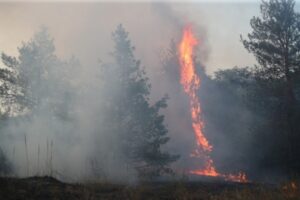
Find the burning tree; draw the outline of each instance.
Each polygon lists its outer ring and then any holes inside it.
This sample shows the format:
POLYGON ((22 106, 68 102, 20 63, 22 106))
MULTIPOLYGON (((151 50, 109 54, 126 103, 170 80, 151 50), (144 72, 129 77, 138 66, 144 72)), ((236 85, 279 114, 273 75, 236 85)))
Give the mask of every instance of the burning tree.
POLYGON ((180 72, 180 82, 183 87, 184 92, 188 95, 190 103, 190 111, 193 131, 194 131, 197 147, 191 156, 200 158, 204 161, 204 165, 201 169, 191 170, 190 173, 199 175, 217 177, 221 177, 227 180, 235 181, 240 182, 246 182, 247 180, 246 175, 241 172, 235 175, 233 174, 223 174, 217 171, 212 158, 211 158, 210 154, 213 149, 213 147, 209 142, 207 138, 204 133, 204 127, 205 125, 202 117, 202 109, 199 98, 197 94, 198 89, 200 88, 201 82, 200 76, 198 74, 194 64, 194 49, 198 42, 192 30, 192 26, 186 26, 183 31, 182 39, 179 45, 179 50, 180 72))
POLYGON ((103 69, 104 84, 109 88, 109 94, 105 95, 108 101, 106 105, 107 117, 106 121, 111 125, 107 131, 117 135, 121 138, 121 150, 128 163, 134 167, 138 171, 139 175, 151 177, 161 175, 161 174, 171 172, 169 165, 178 159, 178 155, 172 155, 162 150, 162 146, 168 142, 169 138, 167 135, 168 131, 164 124, 164 117, 159 111, 167 106, 167 96, 163 98, 151 105, 149 100, 150 90, 150 85, 144 69, 140 65, 140 61, 135 59, 133 52, 134 48, 128 38, 128 32, 126 32, 122 25, 119 25, 116 30, 112 35, 115 46, 112 55, 114 63, 110 65, 105 65, 103 69))

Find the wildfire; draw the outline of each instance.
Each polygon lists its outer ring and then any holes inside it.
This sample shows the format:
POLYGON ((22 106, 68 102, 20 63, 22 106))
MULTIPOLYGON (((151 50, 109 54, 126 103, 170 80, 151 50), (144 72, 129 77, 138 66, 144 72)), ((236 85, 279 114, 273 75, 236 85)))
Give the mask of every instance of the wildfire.
POLYGON ((192 124, 195 134, 197 141, 198 146, 202 148, 205 151, 211 151, 212 147, 206 138, 203 133, 203 129, 204 125, 201 119, 201 111, 200 102, 196 93, 200 85, 200 79, 196 73, 193 61, 193 52, 194 48, 198 43, 198 42, 193 34, 190 25, 184 29, 182 40, 179 47, 180 57, 181 71, 180 82, 183 86, 184 90, 190 98, 190 109, 192 120, 192 124))
POLYGON ((188 96, 190 101, 190 110, 192 122, 192 127, 194 131, 198 148, 190 156, 196 157, 200 157, 204 160, 205 164, 203 169, 193 170, 189 173, 200 175, 209 176, 217 176, 222 177, 226 180, 229 180, 239 182, 245 182, 248 180, 243 172, 237 175, 225 175, 221 174, 217 171, 211 158, 209 154, 212 151, 213 147, 209 142, 205 136, 203 132, 204 127, 204 123, 201 117, 201 110, 200 101, 197 95, 197 91, 200 87, 201 82, 200 78, 197 74, 194 64, 194 49, 198 43, 198 42, 192 31, 192 26, 186 26, 183 31, 182 39, 179 45, 179 59, 181 67, 180 70, 180 82, 183 87, 184 91, 188 96))

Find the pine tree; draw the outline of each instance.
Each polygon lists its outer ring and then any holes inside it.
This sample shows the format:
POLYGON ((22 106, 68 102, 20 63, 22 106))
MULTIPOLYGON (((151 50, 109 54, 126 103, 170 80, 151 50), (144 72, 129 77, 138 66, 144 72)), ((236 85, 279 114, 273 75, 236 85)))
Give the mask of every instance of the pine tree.
POLYGON ((0 90, 3 94, 4 99, 8 99, 12 102, 10 107, 16 106, 18 110, 14 109, 15 114, 26 113, 33 113, 45 109, 55 114, 65 118, 67 111, 68 113, 72 94, 73 89, 66 78, 68 72, 66 71, 71 63, 61 61, 55 54, 54 40, 50 36, 46 27, 41 27, 39 31, 27 42, 23 42, 21 47, 18 48, 19 54, 18 58, 7 56, 6 54, 2 54, 2 60, 7 69, 1 69, 0 74, 3 74, 2 79, 5 79, 5 83, 0 90))
MULTIPOLYGON (((5 125, 7 121, 8 118, 14 114, 16 107, 14 107, 18 94, 16 93, 17 87, 17 79, 16 70, 15 68, 17 64, 17 60, 4 54, 2 54, 2 60, 5 65, 6 66, 1 66, 0 71, 0 108, 0 140, 3 136, 3 132, 2 129, 5 125)), ((2 148, 0 146, 0 176, 10 174, 12 171, 12 166, 2 148)))
POLYGON ((109 91, 109 100, 107 111, 109 114, 109 120, 115 130, 111 132, 115 132, 122 138, 122 150, 130 163, 133 164, 140 175, 157 176, 165 172, 170 172, 169 164, 177 160, 178 156, 167 153, 162 150, 163 145, 170 141, 167 135, 168 131, 164 124, 164 116, 160 114, 160 109, 167 107, 167 97, 163 98, 152 105, 149 102, 149 98, 151 86, 144 70, 140 65, 140 61, 135 59, 134 54, 134 48, 128 38, 128 32, 126 32, 122 25, 119 25, 116 30, 112 35, 115 46, 112 56, 114 60, 114 64, 110 66, 106 65, 104 70, 105 84, 109 91))
POLYGON ((0 67, 0 78, 1 82, 0 89, 1 114, 1 119, 5 116, 10 116, 19 111, 20 109, 17 105, 18 100, 22 97, 21 96, 19 92, 18 94, 19 85, 18 81, 17 68, 18 62, 16 58, 12 57, 9 56, 3 53, 2 53, 1 57, 2 61, 5 65, 0 67))
POLYGON ((50 37, 48 32, 46 28, 42 27, 40 31, 37 32, 29 42, 23 44, 19 49, 19 58, 18 56, 19 63, 18 67, 19 71, 19 79, 22 86, 22 92, 25 98, 24 104, 31 110, 41 106, 46 97, 52 92, 49 83, 53 77, 51 73, 52 68, 56 68, 60 65, 59 61, 54 53, 55 49, 52 38, 50 37))
POLYGON ((248 34, 248 40, 242 39, 243 44, 248 51, 254 54, 259 64, 256 68, 256 74, 262 79, 269 83, 269 89, 273 90, 274 98, 281 102, 279 106, 281 110, 281 117, 276 119, 278 121, 283 124, 281 131, 287 137, 285 137, 288 141, 286 146, 288 159, 287 166, 291 166, 295 159, 293 155, 297 144, 294 144, 296 131, 295 113, 296 105, 296 100, 294 88, 294 80, 296 75, 299 74, 300 68, 300 15, 294 11, 295 2, 292 0, 272 0, 268 1, 262 1, 261 10, 262 17, 253 17, 250 23, 253 30, 252 33, 248 34))

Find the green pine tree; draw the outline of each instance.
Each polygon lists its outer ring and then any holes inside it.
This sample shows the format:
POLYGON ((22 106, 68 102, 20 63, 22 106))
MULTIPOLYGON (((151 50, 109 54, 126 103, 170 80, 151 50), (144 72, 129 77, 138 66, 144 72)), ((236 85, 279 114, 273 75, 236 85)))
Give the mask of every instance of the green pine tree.
POLYGON ((159 111, 167 106, 167 97, 163 98, 152 105, 149 102, 149 98, 151 86, 144 70, 140 65, 140 61, 135 59, 134 54, 134 49, 128 37, 128 32, 126 32, 122 25, 119 25, 116 30, 112 35, 115 46, 112 55, 114 62, 112 65, 105 65, 103 69, 104 84, 109 89, 109 93, 106 94, 108 103, 106 109, 109 114, 107 119, 113 128, 108 129, 121 137, 122 143, 121 148, 129 163, 134 166, 140 175, 149 177, 158 176, 167 172, 172 172, 168 165, 178 159, 178 155, 172 155, 162 150, 163 145, 170 141, 167 135, 168 131, 164 124, 164 117, 159 111))
MULTIPOLYGON (((256 75, 267 84, 268 90, 273 94, 273 98, 280 102, 276 108, 279 114, 274 120, 273 126, 280 124, 282 124, 281 128, 277 128, 282 136, 279 136, 285 140, 277 138, 280 141, 284 141, 286 152, 284 156, 286 161, 285 165, 288 171, 292 168, 298 168, 295 164, 297 157, 295 153, 297 150, 297 145, 296 138, 299 138, 297 129, 298 123, 296 117, 297 101, 295 93, 295 79, 298 74, 299 77, 300 67, 300 14, 294 11, 295 1, 293 0, 272 0, 268 1, 262 1, 261 10, 262 17, 252 17, 250 24, 253 30, 248 35, 248 39, 241 39, 246 49, 254 55, 260 65, 256 67, 256 75)), ((268 103, 271 104, 272 100, 268 103)), ((277 145, 279 150, 279 145, 277 145)))

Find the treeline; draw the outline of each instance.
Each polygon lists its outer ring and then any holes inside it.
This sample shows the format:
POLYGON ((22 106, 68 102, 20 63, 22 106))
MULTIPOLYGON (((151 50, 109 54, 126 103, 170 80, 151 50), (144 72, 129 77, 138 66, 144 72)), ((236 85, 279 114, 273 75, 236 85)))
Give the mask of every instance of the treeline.
MULTIPOLYGON (((164 123, 164 117, 159 111, 167 106, 167 96, 150 105, 150 84, 145 72, 140 63, 134 56, 134 49, 123 26, 119 25, 112 35, 114 43, 114 49, 111 55, 114 62, 99 64, 98 69, 94 72, 95 76, 89 78, 98 80, 85 82, 77 76, 84 70, 75 58, 65 62, 56 56, 54 43, 46 28, 41 28, 29 42, 24 43, 18 48, 19 54, 17 58, 2 53, 2 60, 3 64, 0 73, 2 83, 0 87, 1 97, 1 128, 2 136, 14 126, 18 126, 17 134, 25 138, 25 144, 27 149, 26 138, 29 131, 41 131, 41 135, 51 131, 54 136, 66 135, 71 140, 77 136, 74 132, 78 131, 83 120, 88 121, 90 127, 84 130, 89 132, 86 137, 92 136, 95 144, 91 143, 91 157, 89 161, 94 174, 98 174, 103 170, 101 165, 110 165, 105 169, 110 170, 114 167, 119 169, 110 173, 130 172, 135 176, 146 178, 156 177, 162 174, 172 174, 170 164, 178 159, 178 155, 172 155, 160 148, 169 141, 168 131, 164 123), (43 128, 32 129, 32 126, 39 126, 43 128), (98 92, 102 95, 97 96, 98 92)), ((1 150, 0 155, 0 170, 1 174, 9 173, 15 167, 10 165, 1 150)), ((51 140, 51 157, 52 161, 52 147, 53 143, 51 140)), ((48 154, 48 139, 47 141, 47 158, 48 154)))
MULTIPOLYGON (((216 71, 213 76, 208 76, 203 69, 203 65, 196 59, 197 68, 201 78, 201 85, 199 93, 206 135, 214 147, 212 155, 216 168, 225 173, 236 173, 243 171, 252 179, 272 181, 288 177, 298 177, 300 170, 300 150, 298 146, 300 142, 300 127, 299 123, 300 117, 300 98, 299 94, 300 80, 300 14, 294 11, 295 2, 291 0, 272 0, 263 2, 260 7, 261 16, 252 18, 250 24, 252 31, 246 37, 241 35, 241 41, 247 51, 255 56, 257 64, 253 66, 241 66, 230 69, 216 71)), ((172 94, 180 93, 180 85, 175 83, 179 83, 178 68, 179 64, 177 60, 176 44, 172 43, 169 49, 167 58, 163 62, 166 69, 166 75, 173 88, 172 94)))
MULTIPOLYGON (((240 67, 216 72, 214 78, 209 80, 212 90, 218 91, 218 94, 212 94, 204 107, 208 123, 217 128, 225 138, 231 138, 230 151, 225 153, 226 157, 222 163, 228 163, 221 167, 230 168, 230 164, 239 169, 244 169, 251 177, 262 178, 272 180, 272 177, 285 176, 294 177, 299 175, 300 169, 300 151, 299 147, 300 139, 300 92, 300 15, 294 11, 295 2, 291 0, 273 0, 261 2, 261 16, 252 18, 250 22, 252 30, 246 37, 241 36, 241 41, 246 49, 255 56, 258 64, 252 67, 240 67)), ((216 147, 215 155, 224 153, 221 148, 216 147)), ((221 146, 223 141, 216 141, 221 146)))

